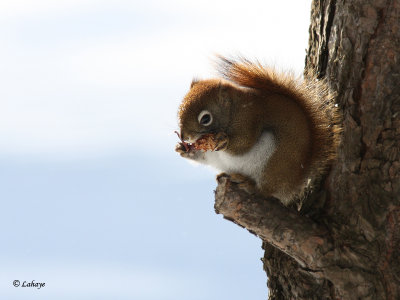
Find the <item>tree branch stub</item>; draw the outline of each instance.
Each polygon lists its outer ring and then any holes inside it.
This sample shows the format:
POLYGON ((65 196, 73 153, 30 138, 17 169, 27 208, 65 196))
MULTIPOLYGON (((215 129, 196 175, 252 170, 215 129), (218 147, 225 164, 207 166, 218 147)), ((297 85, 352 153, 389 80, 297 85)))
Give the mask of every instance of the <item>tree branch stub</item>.
POLYGON ((247 229, 251 232, 278 248, 292 257, 303 267, 318 272, 327 262, 322 260, 332 247, 329 237, 328 231, 311 220, 284 206, 277 199, 271 198, 267 199, 252 195, 248 195, 228 179, 230 178, 226 175, 218 177, 219 184, 216 190, 215 197, 216 198, 215 207, 216 212, 223 215, 227 219, 247 229))

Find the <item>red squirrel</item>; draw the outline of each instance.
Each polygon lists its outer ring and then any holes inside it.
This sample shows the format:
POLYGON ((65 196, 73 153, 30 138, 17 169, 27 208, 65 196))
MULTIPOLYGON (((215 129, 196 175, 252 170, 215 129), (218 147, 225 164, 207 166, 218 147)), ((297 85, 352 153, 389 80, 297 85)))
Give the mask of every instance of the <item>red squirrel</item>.
POLYGON ((176 146, 176 151, 183 157, 212 166, 230 175, 231 179, 248 191, 256 192, 266 197, 272 196, 279 199, 284 205, 288 205, 303 192, 306 186, 326 169, 335 157, 340 135, 339 112, 333 101, 333 95, 324 82, 308 75, 304 80, 296 79, 291 74, 280 73, 256 63, 244 59, 234 61, 219 57, 219 71, 223 78, 204 80, 194 80, 178 111, 181 143, 176 146), (196 146, 208 136, 212 138, 213 147, 209 149, 196 146))

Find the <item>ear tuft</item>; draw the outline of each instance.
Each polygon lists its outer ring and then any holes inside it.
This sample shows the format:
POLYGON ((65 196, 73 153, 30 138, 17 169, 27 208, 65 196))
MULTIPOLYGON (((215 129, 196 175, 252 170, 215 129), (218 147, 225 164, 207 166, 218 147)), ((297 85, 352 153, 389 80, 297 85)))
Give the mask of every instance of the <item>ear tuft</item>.
POLYGON ((220 104, 225 107, 229 107, 231 102, 230 99, 230 97, 228 91, 230 87, 229 85, 223 84, 222 80, 220 80, 218 86, 218 96, 220 104))

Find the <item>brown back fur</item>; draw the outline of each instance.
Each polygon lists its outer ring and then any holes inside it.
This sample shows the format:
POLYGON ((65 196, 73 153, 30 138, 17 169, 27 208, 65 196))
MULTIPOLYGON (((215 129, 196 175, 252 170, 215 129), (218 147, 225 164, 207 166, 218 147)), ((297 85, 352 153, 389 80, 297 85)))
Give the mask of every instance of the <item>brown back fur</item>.
MULTIPOLYGON (((268 99, 275 99, 275 101, 285 101, 282 99, 289 99, 297 103, 300 107, 308 121, 311 143, 307 157, 307 170, 303 170, 304 173, 294 177, 306 176, 308 178, 313 178, 323 172, 336 156, 336 152, 339 142, 341 129, 339 125, 340 115, 333 101, 334 95, 329 89, 323 80, 318 80, 309 72, 306 80, 297 79, 291 74, 280 73, 270 68, 263 67, 259 62, 253 63, 244 59, 236 62, 220 57, 218 65, 219 72, 228 80, 240 86, 256 90, 261 94, 266 96, 264 101, 271 101, 268 99)), ((284 168, 281 161, 280 168, 284 168)))

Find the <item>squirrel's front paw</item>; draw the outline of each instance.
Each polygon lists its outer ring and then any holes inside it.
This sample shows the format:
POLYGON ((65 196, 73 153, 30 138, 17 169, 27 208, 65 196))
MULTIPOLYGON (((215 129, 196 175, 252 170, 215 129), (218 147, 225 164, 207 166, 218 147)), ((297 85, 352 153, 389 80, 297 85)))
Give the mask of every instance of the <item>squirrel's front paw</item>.
POLYGON ((224 150, 227 148, 228 144, 228 137, 225 133, 221 132, 219 133, 218 133, 214 136, 215 144, 216 144, 215 151, 219 151, 224 150))
POLYGON ((175 151, 179 153, 181 156, 182 154, 187 152, 183 144, 184 143, 178 143, 175 147, 175 151))
POLYGON ((188 157, 190 152, 191 151, 188 151, 185 147, 183 143, 178 143, 175 147, 175 151, 179 153, 182 157, 188 157))
POLYGON ((179 153, 182 157, 191 159, 195 159, 197 150, 189 149, 187 150, 184 144, 182 143, 178 143, 175 147, 175 151, 179 153))

